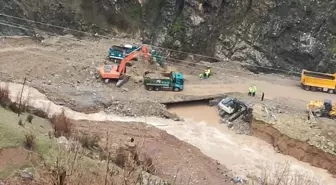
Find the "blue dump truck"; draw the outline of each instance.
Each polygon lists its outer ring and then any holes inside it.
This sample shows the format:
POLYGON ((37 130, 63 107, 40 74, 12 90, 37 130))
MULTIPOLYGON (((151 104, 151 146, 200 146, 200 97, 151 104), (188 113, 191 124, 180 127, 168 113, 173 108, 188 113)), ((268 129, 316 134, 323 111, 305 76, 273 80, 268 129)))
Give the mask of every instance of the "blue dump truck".
MULTIPOLYGON (((115 61, 114 62, 119 64, 121 61, 123 59, 131 53, 131 52, 136 51, 140 51, 140 50, 142 46, 130 45, 126 44, 124 45, 119 46, 113 45, 113 46, 109 48, 108 57, 111 61, 115 61)), ((151 58, 152 61, 158 63, 161 67, 165 67, 165 65, 160 54, 156 51, 155 50, 151 50, 150 52, 151 58)), ((128 64, 127 62, 127 66, 131 66, 133 62, 129 62, 128 64)), ((131 60, 137 60, 137 58, 135 58, 131 60)))
POLYGON ((115 62, 119 62, 127 56, 132 52, 135 51, 139 51, 141 48, 141 46, 129 45, 128 44, 119 46, 114 45, 109 49, 108 56, 111 59, 109 60, 114 60, 115 62))
POLYGON ((151 91, 155 90, 156 91, 168 90, 173 91, 182 91, 184 87, 184 78, 182 74, 178 72, 162 73, 156 73, 147 71, 147 72, 144 73, 144 84, 147 90, 151 91))

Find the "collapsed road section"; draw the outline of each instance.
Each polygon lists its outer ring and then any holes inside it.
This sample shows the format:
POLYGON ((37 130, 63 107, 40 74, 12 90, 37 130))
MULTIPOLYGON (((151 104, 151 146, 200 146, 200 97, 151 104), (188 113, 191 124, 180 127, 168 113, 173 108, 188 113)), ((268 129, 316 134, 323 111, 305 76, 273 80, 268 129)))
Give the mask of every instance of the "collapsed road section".
POLYGON ((221 95, 219 96, 211 96, 200 98, 190 98, 185 101, 171 102, 165 104, 170 112, 174 113, 183 118, 190 118, 196 121, 203 121, 209 124, 216 124, 222 123, 239 134, 251 135, 251 125, 253 117, 253 110, 252 106, 236 98, 225 95, 221 95))
POLYGON ((254 136, 263 140, 270 144, 280 153, 291 156, 301 161, 306 162, 314 166, 324 169, 328 170, 328 172, 336 176, 336 156, 330 153, 324 151, 304 141, 301 141, 297 139, 294 139, 282 133, 271 125, 262 121, 258 120, 253 120, 252 127, 252 132, 254 136))
MULTIPOLYGON (((285 134, 284 130, 280 127, 282 124, 286 124, 287 118, 282 118, 288 116, 292 120, 291 125, 295 122, 297 125, 301 125, 298 116, 284 115, 282 110, 274 110, 266 105, 267 104, 256 103, 253 105, 234 97, 226 96, 212 99, 206 99, 195 101, 182 102, 171 104, 167 107, 169 111, 171 111, 184 118, 188 117, 194 119, 194 121, 203 121, 208 123, 208 125, 219 128, 221 123, 223 123, 237 134, 251 135, 261 139, 272 145, 277 152, 288 155, 317 167, 328 170, 332 174, 336 174, 335 169, 336 155, 325 150, 328 147, 335 151, 335 147, 332 147, 331 141, 326 140, 327 142, 323 144, 324 141, 317 141, 316 136, 312 136, 306 140, 296 138, 293 134, 298 136, 300 135, 294 132, 301 132, 298 128, 292 127, 293 130, 292 137, 289 133, 285 134), (315 139, 317 143, 313 142, 315 139)), ((317 130, 316 128, 315 134, 317 134, 317 130)), ((325 137, 321 136, 322 140, 325 137)), ((304 127, 302 125, 300 129, 304 127)))

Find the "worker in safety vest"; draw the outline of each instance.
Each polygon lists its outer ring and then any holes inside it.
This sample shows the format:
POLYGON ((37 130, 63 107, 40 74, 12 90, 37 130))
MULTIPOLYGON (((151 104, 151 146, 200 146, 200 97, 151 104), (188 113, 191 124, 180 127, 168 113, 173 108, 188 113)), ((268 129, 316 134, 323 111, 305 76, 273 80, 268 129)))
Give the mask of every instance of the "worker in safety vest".
POLYGON ((205 79, 210 77, 211 71, 210 67, 209 67, 203 72, 205 73, 202 73, 198 76, 201 78, 205 79))
POLYGON ((256 89, 257 91, 255 84, 252 88, 252 96, 255 96, 256 93, 256 89))
POLYGON ((248 89, 248 96, 252 96, 253 87, 251 85, 248 89))
POLYGON ((210 77, 211 69, 209 66, 205 71, 206 78, 209 78, 210 77))

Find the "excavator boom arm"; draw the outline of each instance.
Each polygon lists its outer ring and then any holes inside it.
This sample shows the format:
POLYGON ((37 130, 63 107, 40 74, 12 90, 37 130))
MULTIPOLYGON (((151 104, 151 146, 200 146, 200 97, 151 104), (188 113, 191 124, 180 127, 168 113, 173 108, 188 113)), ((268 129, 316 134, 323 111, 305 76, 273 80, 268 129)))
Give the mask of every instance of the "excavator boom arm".
POLYGON ((145 57, 148 62, 150 59, 150 55, 147 47, 146 46, 142 46, 141 49, 141 51, 135 51, 131 52, 128 56, 123 59, 120 64, 118 72, 123 73, 125 72, 126 64, 141 54, 144 54, 145 57))

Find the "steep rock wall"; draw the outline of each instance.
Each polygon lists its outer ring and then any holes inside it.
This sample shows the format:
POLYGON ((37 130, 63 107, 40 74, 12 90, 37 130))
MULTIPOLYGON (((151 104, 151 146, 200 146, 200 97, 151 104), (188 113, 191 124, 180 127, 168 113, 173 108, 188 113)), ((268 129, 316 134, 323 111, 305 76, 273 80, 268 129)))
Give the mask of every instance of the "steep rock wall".
MULTIPOLYGON (((5 0, 0 3, 1 12, 11 15, 85 31, 96 32, 104 34, 118 34, 117 30, 130 34, 143 37, 145 43, 166 47, 179 50, 218 57, 225 61, 236 61, 290 70, 299 70, 303 68, 328 72, 335 72, 336 68, 336 1, 332 0, 227 0, 144 0, 140 1, 134 0, 60 0, 51 2, 47 0, 5 0)), ((69 33, 69 30, 59 29, 1 16, 0 21, 34 29, 40 29, 61 34, 69 33)), ((12 27, 0 26, 0 34, 6 35, 29 34, 33 32, 12 27)), ((187 57, 180 54, 176 57, 187 57)))

